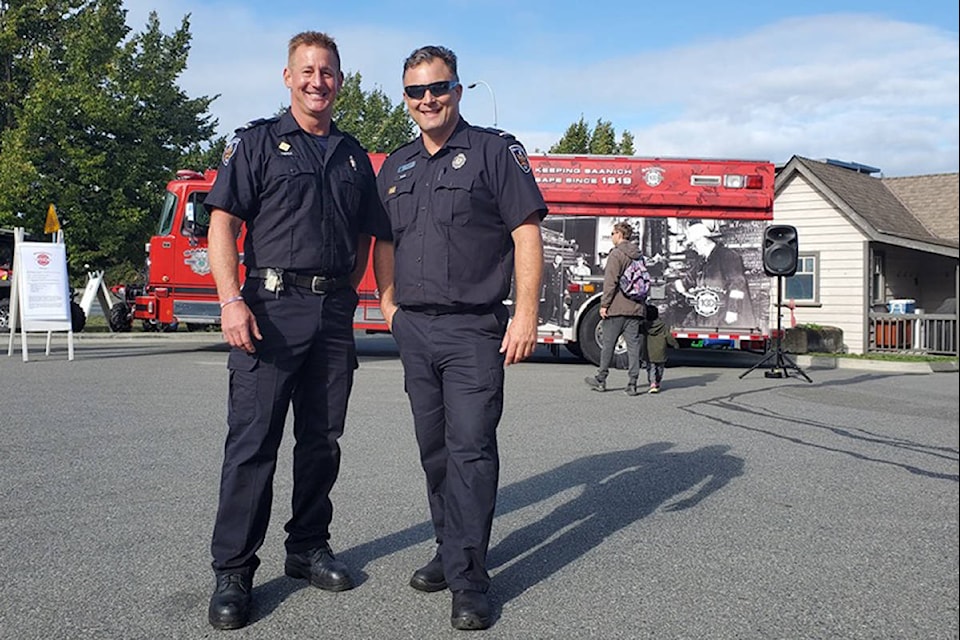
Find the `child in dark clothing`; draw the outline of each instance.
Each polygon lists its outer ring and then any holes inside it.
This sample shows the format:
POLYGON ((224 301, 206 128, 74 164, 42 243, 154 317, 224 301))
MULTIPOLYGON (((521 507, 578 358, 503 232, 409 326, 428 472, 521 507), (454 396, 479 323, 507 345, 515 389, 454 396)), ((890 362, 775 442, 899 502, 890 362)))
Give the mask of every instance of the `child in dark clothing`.
POLYGON ((648 382, 650 384, 649 393, 659 393, 667 359, 667 344, 674 348, 679 348, 679 345, 669 329, 659 317, 658 307, 649 304, 646 309, 646 322, 647 326, 646 345, 647 356, 646 361, 646 367, 648 382))

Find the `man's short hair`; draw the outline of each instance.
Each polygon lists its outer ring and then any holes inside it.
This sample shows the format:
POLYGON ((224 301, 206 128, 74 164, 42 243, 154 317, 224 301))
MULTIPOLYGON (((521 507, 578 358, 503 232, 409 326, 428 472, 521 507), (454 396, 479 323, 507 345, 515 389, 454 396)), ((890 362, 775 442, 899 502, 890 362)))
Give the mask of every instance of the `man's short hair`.
POLYGON ((334 54, 337 60, 338 67, 342 66, 339 51, 334 39, 325 33, 314 31, 304 31, 293 36, 288 43, 288 60, 292 58, 297 49, 302 46, 313 46, 327 49, 334 54))
POLYGON ((619 222, 614 225, 613 230, 619 232, 622 236, 624 240, 628 241, 632 239, 633 233, 633 227, 629 223, 623 222, 619 222))
POLYGON ((442 60, 451 72, 453 77, 450 79, 459 81, 457 66, 457 56, 453 51, 446 47, 435 45, 427 45, 419 48, 413 51, 404 62, 403 69, 404 73, 408 70, 421 64, 429 63, 436 59, 442 60))

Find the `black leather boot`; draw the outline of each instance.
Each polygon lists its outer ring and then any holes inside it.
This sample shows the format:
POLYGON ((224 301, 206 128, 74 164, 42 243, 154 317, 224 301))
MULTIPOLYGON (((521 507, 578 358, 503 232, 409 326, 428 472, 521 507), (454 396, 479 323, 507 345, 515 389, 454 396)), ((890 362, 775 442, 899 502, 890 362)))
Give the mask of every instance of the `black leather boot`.
POLYGON ((310 584, 318 588, 330 591, 342 591, 354 588, 354 583, 347 567, 344 563, 336 559, 328 546, 323 546, 300 553, 288 553, 285 562, 285 572, 288 577, 310 580, 310 584))
POLYGON ((438 552, 433 559, 424 566, 416 570, 410 580, 410 586, 417 590, 425 592, 436 592, 447 588, 447 583, 444 575, 441 557, 438 552))
POLYGON ((221 630, 237 629, 247 625, 252 607, 252 571, 241 572, 224 572, 216 574, 216 586, 209 603, 208 616, 210 625, 216 629, 221 630))
POLYGON ((491 615, 489 601, 485 593, 471 590, 460 590, 453 593, 451 623, 454 628, 460 630, 477 630, 489 628, 491 621, 491 615))

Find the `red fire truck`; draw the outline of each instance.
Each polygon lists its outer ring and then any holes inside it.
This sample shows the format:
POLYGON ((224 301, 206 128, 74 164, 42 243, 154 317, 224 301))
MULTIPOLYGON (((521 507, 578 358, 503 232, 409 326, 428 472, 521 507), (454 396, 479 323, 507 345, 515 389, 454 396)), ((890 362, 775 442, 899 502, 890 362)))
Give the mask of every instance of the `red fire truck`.
MULTIPOLYGON (((530 165, 550 210, 543 224, 544 272, 540 310, 539 342, 558 350, 561 346, 593 363, 599 362, 601 328, 599 306, 606 257, 611 247, 610 233, 614 223, 624 221, 632 225, 651 274, 652 286, 648 303, 658 307, 660 315, 683 347, 764 350, 770 332, 769 311, 771 279, 764 274, 762 259, 763 230, 773 216, 774 166, 766 161, 555 155, 530 155, 530 165)), ((126 290, 126 300, 111 311, 111 329, 128 331, 134 318, 143 321, 146 329, 171 330, 184 323, 190 331, 219 323, 219 308, 206 254, 207 213, 201 205, 215 178, 215 172, 180 171, 168 187, 158 232, 148 244, 148 277, 146 285, 126 290)), ((368 269, 360 285, 360 300, 354 320, 355 329, 370 332, 386 332, 372 270, 368 269)), ((383 154, 370 154, 376 171, 383 164, 383 154)))

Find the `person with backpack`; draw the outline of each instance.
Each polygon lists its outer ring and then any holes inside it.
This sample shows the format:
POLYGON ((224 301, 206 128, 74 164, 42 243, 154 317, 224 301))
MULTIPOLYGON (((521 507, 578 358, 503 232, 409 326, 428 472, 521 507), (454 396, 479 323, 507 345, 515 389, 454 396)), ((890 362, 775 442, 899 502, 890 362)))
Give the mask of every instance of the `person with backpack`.
MULTIPOLYGON (((637 387, 642 349, 642 335, 646 306, 645 301, 629 298, 621 283, 621 278, 628 270, 637 271, 636 285, 626 287, 633 295, 638 296, 646 291, 635 290, 643 280, 641 276, 646 272, 638 268, 643 266, 641 254, 637 245, 632 242, 633 227, 625 222, 619 222, 614 225, 611 235, 614 246, 608 255, 604 271, 604 282, 600 305, 600 313, 602 320, 602 344, 600 365, 596 374, 585 379, 586 384, 595 391, 606 392, 606 384, 617 341, 622 334, 627 345, 628 363, 628 380, 625 392, 631 396, 640 395, 637 387), (639 260, 641 265, 633 265, 639 260)), ((649 286, 649 275, 645 283, 649 286)))

